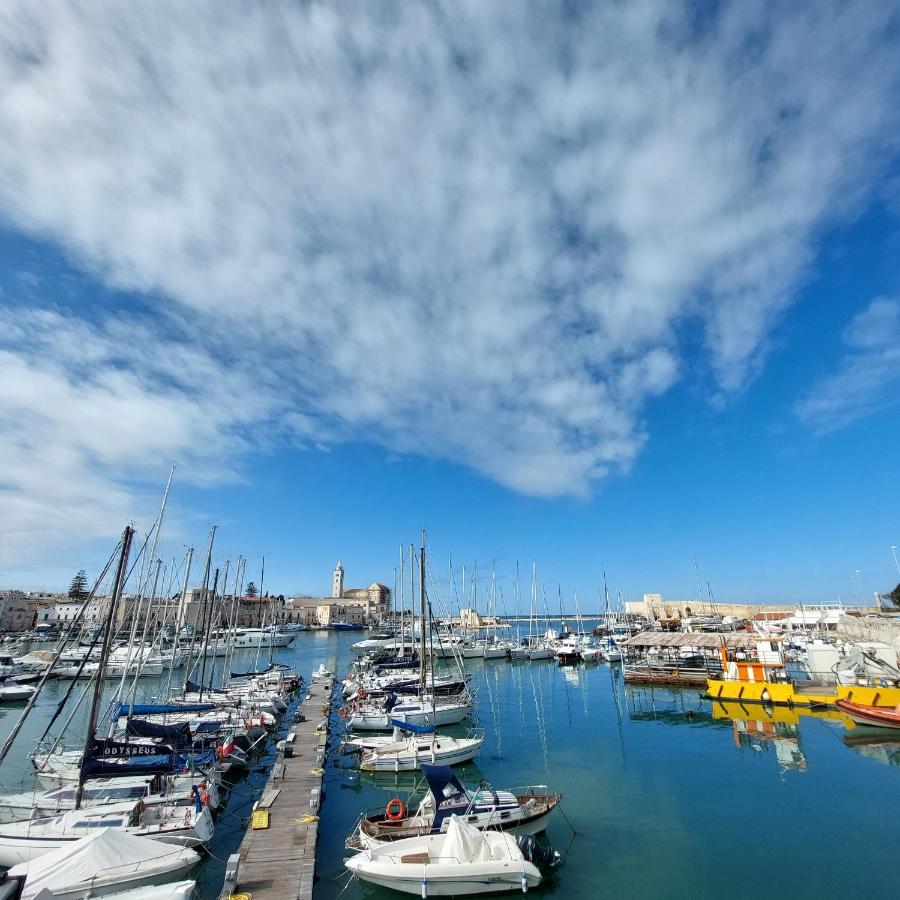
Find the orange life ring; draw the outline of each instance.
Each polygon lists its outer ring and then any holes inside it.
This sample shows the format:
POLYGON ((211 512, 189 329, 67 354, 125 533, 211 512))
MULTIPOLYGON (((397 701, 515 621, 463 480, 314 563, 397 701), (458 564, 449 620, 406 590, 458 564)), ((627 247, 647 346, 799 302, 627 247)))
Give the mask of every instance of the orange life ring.
POLYGON ((394 798, 387 804, 385 812, 386 818, 390 821, 397 821, 406 817, 407 809, 403 801, 399 798, 394 798))
POLYGON ((346 719, 350 713, 350 708, 345 705, 338 710, 338 714, 341 719, 346 719))
POLYGON ((368 697, 367 693, 363 687, 360 687, 357 692, 357 699, 364 700, 368 697))

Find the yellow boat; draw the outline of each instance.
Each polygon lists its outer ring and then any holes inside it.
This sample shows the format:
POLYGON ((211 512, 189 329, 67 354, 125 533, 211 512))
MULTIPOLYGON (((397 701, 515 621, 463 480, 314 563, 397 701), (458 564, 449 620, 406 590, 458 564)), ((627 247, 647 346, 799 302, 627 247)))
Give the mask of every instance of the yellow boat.
POLYGON ((896 708, 900 702, 900 688, 886 685, 833 685, 812 681, 795 681, 788 678, 780 651, 772 639, 757 643, 757 658, 744 660, 729 657, 729 651, 722 646, 723 677, 707 679, 707 696, 712 700, 794 707, 812 707, 833 706, 839 698, 863 705, 896 708))

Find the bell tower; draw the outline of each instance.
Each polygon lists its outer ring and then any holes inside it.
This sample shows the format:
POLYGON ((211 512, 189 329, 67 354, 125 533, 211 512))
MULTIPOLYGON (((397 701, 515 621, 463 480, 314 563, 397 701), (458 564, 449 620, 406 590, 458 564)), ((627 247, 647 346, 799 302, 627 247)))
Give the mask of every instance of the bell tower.
POLYGON ((333 573, 332 598, 339 598, 343 596, 344 586, 344 569, 340 560, 336 566, 333 573))

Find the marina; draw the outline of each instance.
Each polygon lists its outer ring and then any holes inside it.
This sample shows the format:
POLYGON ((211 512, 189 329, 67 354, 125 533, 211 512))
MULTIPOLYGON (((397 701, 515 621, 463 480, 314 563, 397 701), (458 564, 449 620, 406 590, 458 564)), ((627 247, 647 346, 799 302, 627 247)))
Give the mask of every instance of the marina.
MULTIPOLYGON (((847 851, 869 862, 863 879, 872 891, 888 891, 891 877, 864 830, 869 814, 892 816, 900 772, 900 741, 893 735, 855 727, 840 710, 710 699, 704 689, 625 683, 621 664, 600 662, 561 666, 552 660, 468 659, 474 718, 485 740, 476 760, 452 769, 461 784, 471 789, 486 782, 502 790, 523 784, 559 795, 559 807, 547 818, 545 843, 561 851, 564 860, 547 880, 551 890, 588 891, 595 860, 600 859, 610 889, 640 896, 712 896, 729 878, 727 825, 736 807, 749 816, 773 816, 791 837, 791 853, 797 864, 782 869, 779 878, 794 891, 816 889, 832 897, 836 883, 849 890, 859 877, 826 862, 847 851), (837 817, 853 826, 838 836, 829 824, 837 817), (690 860, 703 861, 703 890, 690 860), (867 798, 864 810, 854 799, 862 793, 867 798), (728 796, 725 810, 717 801, 728 796)), ((275 648, 275 661, 305 673, 308 683, 268 741, 264 754, 231 786, 212 837, 192 873, 198 899, 220 898, 233 856, 239 857, 235 892, 256 896, 370 897, 375 889, 347 879, 345 845, 363 810, 383 810, 394 797, 412 807, 424 781, 420 772, 365 772, 339 747, 348 725, 338 714, 342 691, 329 677, 309 680, 322 664, 336 675, 347 672, 358 657, 353 631, 322 630, 299 634, 289 647, 275 648), (252 828, 254 805, 268 812, 268 828, 252 828), (276 749, 293 734, 292 750, 276 749)), ((777 836, 761 828, 751 845, 741 848, 748 865, 762 865, 780 846, 777 836)), ((65 681, 48 682, 47 696, 34 715, 45 722, 63 692, 65 681)), ((29 771, 13 759, 4 766, 6 788, 17 773, 23 787, 29 771)), ((4 731, 11 727, 16 707, 2 708, 4 731)), ((750 896, 753 889, 730 886, 730 896, 750 896)), ((472 723, 446 728, 461 737, 472 723)), ((528 888, 541 894, 547 886, 528 888)))

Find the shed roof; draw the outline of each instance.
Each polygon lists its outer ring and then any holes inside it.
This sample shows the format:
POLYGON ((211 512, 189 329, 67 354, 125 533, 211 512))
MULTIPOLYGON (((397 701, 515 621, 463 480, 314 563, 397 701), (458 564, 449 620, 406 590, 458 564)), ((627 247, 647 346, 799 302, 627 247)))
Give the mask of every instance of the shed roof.
POLYGON ((634 636, 622 642, 624 646, 640 648, 693 647, 714 649, 723 646, 732 648, 753 646, 758 640, 772 640, 750 632, 707 633, 657 632, 647 631, 634 636))

